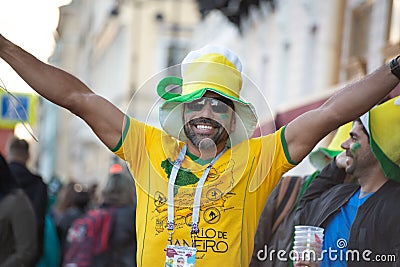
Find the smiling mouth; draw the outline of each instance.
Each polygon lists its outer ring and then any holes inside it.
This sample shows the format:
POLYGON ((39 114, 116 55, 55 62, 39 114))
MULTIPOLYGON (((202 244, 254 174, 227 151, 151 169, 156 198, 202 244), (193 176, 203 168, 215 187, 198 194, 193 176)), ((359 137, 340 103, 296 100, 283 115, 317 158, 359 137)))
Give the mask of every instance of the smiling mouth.
POLYGON ((349 152, 347 152, 346 155, 346 161, 345 161, 347 165, 350 165, 353 159, 353 157, 351 153, 349 152))
POLYGON ((212 131, 212 130, 220 128, 221 126, 219 123, 211 119, 205 118, 198 118, 190 121, 189 124, 196 129, 202 131, 212 131))
POLYGON ((198 124, 200 125, 195 125, 196 128, 200 130, 211 130, 215 128, 209 125, 198 124))
MULTIPOLYGON (((195 118, 187 122, 184 127, 184 130, 187 137, 193 144, 195 147, 200 148, 200 143, 205 139, 209 139, 213 144, 211 148, 218 144, 222 142, 226 142, 226 138, 228 137, 227 132, 224 128, 224 126, 218 122, 212 119, 208 118, 201 117, 199 118, 195 118)), ((204 142, 207 144, 210 142, 204 142)))

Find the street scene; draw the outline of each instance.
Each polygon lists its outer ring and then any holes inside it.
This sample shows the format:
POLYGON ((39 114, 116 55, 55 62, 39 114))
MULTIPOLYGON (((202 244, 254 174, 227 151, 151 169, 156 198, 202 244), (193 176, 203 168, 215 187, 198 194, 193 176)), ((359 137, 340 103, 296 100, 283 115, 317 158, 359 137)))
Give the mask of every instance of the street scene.
POLYGON ((58 267, 191 266, 396 266, 400 259, 400 228, 396 208, 400 195, 400 58, 400 0, 217 0, 6 0, 0 10, 0 266, 58 267))

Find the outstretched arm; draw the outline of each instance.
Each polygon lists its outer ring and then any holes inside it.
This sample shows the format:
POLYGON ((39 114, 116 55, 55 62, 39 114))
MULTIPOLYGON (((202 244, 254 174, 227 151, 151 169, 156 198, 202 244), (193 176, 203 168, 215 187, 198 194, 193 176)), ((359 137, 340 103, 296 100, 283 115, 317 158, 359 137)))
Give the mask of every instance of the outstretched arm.
POLYGON ((50 101, 58 105, 67 109, 84 120, 107 147, 112 148, 116 146, 121 136, 124 118, 124 114, 115 106, 101 96, 97 95, 78 79, 66 72, 50 65, 46 64, 27 52, 6 39, 0 33, 0 57, 8 63, 18 74, 23 79, 38 93, 50 101))
POLYGON ((399 79, 391 73, 389 63, 377 69, 375 72, 354 83, 348 85, 329 98, 323 105, 316 109, 306 112, 288 124, 285 130, 285 135, 291 159, 296 162, 300 162, 314 147, 323 137, 340 126, 359 117, 366 112, 376 104, 392 90, 395 86, 399 84, 399 79))

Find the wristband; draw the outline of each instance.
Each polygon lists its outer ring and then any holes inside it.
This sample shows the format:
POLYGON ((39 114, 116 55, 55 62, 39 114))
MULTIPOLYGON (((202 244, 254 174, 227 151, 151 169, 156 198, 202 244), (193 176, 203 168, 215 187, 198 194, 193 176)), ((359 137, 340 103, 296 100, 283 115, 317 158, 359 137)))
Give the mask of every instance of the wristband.
POLYGON ((395 75, 400 81, 400 66, 398 60, 400 59, 400 55, 395 58, 393 58, 390 62, 390 68, 393 75, 395 75))

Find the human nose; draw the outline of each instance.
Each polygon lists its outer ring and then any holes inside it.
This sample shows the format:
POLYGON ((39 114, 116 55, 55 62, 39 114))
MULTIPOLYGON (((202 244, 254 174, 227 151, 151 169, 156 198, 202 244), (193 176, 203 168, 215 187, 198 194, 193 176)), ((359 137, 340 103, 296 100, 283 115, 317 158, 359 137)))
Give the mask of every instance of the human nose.
POLYGON ((212 117, 212 113, 213 114, 211 105, 210 101, 206 101, 205 104, 199 112, 198 110, 198 115, 200 115, 206 117, 212 117))
POLYGON ((341 144, 341 148, 345 149, 345 150, 349 149, 350 145, 349 142, 350 144, 350 138, 349 138, 341 144))

